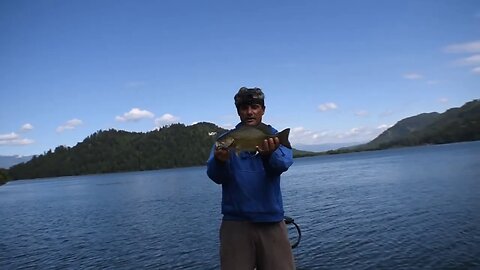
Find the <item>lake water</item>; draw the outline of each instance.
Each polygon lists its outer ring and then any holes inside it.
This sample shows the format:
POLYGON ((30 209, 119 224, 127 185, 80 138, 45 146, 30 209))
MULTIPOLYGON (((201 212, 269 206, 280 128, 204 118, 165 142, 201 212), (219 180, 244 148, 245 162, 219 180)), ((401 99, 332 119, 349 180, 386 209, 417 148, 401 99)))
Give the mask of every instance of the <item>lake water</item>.
MULTIPOLYGON (((480 142, 471 142, 297 159, 289 171, 283 175, 282 184, 286 214, 295 218, 302 230, 302 242, 294 251, 298 269, 480 269, 480 142)), ((0 269, 219 269, 218 232, 221 219, 220 208, 221 188, 207 178, 204 167, 191 168, 34 180, 16 181, 0 187, 0 269)))

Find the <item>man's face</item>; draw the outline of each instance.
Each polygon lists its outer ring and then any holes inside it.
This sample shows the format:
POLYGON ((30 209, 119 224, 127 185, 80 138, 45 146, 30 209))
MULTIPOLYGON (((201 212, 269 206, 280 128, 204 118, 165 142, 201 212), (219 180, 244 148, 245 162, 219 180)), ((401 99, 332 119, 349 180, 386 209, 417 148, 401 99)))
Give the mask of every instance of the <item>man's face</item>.
POLYGON ((240 105, 237 109, 238 114, 242 123, 246 125, 253 126, 255 126, 261 123, 265 110, 261 105, 257 104, 253 104, 249 105, 240 105))

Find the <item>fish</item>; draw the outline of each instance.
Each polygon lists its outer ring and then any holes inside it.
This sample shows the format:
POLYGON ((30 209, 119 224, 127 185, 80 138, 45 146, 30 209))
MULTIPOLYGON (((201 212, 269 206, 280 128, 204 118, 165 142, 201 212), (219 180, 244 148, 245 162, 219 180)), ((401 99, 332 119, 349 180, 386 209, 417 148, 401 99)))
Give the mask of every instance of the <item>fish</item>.
POLYGON ((260 126, 251 126, 243 125, 240 127, 230 131, 224 134, 217 139, 215 143, 216 148, 225 149, 235 149, 237 154, 244 151, 251 152, 257 152, 257 146, 262 147, 263 143, 265 139, 278 137, 281 145, 291 149, 292 148, 288 138, 290 130, 291 129, 287 128, 275 134, 271 134, 269 127, 263 124, 258 125, 260 126))

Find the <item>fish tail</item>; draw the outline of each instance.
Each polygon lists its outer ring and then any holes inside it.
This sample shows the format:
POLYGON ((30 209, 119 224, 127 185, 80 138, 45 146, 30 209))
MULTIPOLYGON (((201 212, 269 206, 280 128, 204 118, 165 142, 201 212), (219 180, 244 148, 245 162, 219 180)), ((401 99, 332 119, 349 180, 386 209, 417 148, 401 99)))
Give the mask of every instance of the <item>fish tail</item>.
POLYGON ((288 139, 290 130, 290 128, 286 128, 288 129, 285 129, 276 135, 279 139, 280 143, 281 144, 290 149, 292 149, 292 147, 288 139))

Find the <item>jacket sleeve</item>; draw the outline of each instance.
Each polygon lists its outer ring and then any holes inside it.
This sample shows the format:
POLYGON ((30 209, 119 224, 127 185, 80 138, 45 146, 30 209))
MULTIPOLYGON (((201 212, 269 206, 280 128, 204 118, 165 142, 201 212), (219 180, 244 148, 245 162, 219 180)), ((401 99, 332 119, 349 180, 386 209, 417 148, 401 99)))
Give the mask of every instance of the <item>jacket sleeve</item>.
POLYGON ((275 175, 279 175, 288 170, 288 169, 293 163, 293 154, 292 150, 280 144, 280 147, 273 152, 270 156, 264 159, 264 167, 267 172, 275 175))
POLYGON ((208 177, 216 183, 219 184, 225 183, 229 178, 229 175, 228 166, 227 162, 223 163, 216 160, 214 156, 214 148, 213 146, 209 157, 209 158, 207 162, 207 173, 208 177))

